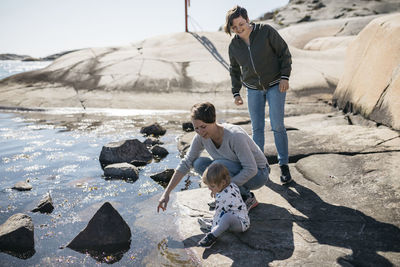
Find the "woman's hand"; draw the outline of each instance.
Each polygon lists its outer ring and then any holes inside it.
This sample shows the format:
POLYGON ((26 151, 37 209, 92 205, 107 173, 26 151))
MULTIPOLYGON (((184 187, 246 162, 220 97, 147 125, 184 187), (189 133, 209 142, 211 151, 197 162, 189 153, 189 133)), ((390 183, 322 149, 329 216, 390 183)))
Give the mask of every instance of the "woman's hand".
POLYGON ((288 80, 284 79, 281 79, 279 84, 279 88, 280 92, 286 92, 289 88, 289 84, 288 80))
POLYGON ((240 105, 244 104, 243 103, 243 99, 242 101, 241 95, 240 97, 239 95, 234 98, 234 103, 239 106, 240 105))
POLYGON ((164 212, 166 210, 168 202, 169 202, 169 194, 164 193, 159 200, 159 203, 157 209, 157 211, 158 213, 161 208, 164 212))

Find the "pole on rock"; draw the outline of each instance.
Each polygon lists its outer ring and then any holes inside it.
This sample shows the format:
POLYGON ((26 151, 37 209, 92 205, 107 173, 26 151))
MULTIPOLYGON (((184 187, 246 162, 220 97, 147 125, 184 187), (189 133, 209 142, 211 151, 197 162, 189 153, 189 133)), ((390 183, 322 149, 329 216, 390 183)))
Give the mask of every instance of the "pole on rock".
POLYGON ((190 0, 185 0, 185 32, 188 32, 188 6, 190 6, 190 0))

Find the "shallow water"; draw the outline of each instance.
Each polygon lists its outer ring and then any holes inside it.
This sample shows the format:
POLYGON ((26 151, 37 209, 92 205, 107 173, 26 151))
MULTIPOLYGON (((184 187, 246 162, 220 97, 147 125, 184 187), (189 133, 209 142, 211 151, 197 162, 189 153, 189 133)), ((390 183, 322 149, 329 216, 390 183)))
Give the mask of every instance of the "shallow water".
MULTIPOLYGON (((22 260, 22 255, 10 255, 4 252, 0 253, 0 266, 43 266, 84 265, 89 266, 106 264, 150 266, 196 266, 184 248, 176 229, 177 210, 170 206, 167 212, 157 214, 156 209, 160 195, 165 189, 149 177, 167 168, 175 168, 180 160, 177 144, 177 139, 183 132, 181 124, 188 119, 188 112, 179 110, 149 111, 93 109, 50 109, 43 111, 17 111, 3 110, 0 114, 0 223, 4 222, 12 215, 19 212, 27 214, 33 218, 35 241, 35 253, 22 260), (140 127, 157 121, 167 129, 167 133, 160 138, 170 155, 159 161, 154 161, 140 169, 138 181, 133 182, 105 179, 98 159, 103 145, 110 142, 136 138, 142 142, 146 138, 140 134, 140 127), (97 255, 83 254, 64 247, 84 228, 97 210, 106 201, 110 202, 117 210, 128 224, 132 232, 132 240, 129 250, 119 255, 97 255), (50 215, 30 212, 48 191, 51 195, 55 208, 50 215), (33 187, 32 191, 20 192, 11 189, 16 182, 29 180, 33 187)), ((186 190, 200 187, 200 176, 191 173, 181 181, 174 191, 186 190)), ((217 115, 221 121, 240 114, 226 112, 217 115)))
MULTIPOLYGON (((63 264, 92 265, 116 261, 120 265, 170 265, 189 266, 194 265, 184 250, 175 229, 176 212, 171 207, 167 213, 161 214, 156 213, 157 200, 163 188, 148 176, 168 168, 175 168, 180 159, 175 140, 182 131, 178 122, 183 120, 181 112, 158 112, 157 121, 167 127, 167 134, 160 139, 170 154, 159 162, 155 161, 140 169, 139 179, 133 183, 120 180, 105 180, 98 159, 102 146, 109 142, 135 138, 142 141, 145 139, 139 132, 141 126, 156 118, 147 114, 134 116, 106 116, 95 112, 91 114, 74 112, 68 113, 59 111, 56 115, 51 112, 0 112, 0 220, 1 224, 12 215, 19 212, 27 214, 32 217, 35 227, 35 253, 25 260, 5 253, 0 253, 0 265, 16 266, 23 265, 35 266, 51 265, 58 266, 63 264), (95 257, 77 252, 67 248, 60 248, 72 240, 85 226, 100 206, 106 201, 111 202, 131 228, 132 240, 129 250, 117 261, 113 256, 95 257), (48 191, 51 195, 56 209, 49 215, 30 212, 48 191), (31 191, 21 192, 10 189, 17 181, 29 180, 33 187, 31 191)), ((191 176, 188 181, 183 180, 175 190, 184 190, 199 187, 199 176, 191 176)))
MULTIPOLYGON (((197 266, 183 246, 175 222, 178 215, 176 210, 170 205, 167 211, 157 214, 156 209, 159 198, 164 188, 152 180, 149 176, 168 168, 175 168, 180 160, 176 139, 183 133, 181 123, 189 120, 189 112, 180 110, 147 110, 57 108, 41 110, 14 110, 0 109, 0 224, 4 223, 11 215, 21 212, 31 216, 34 224, 35 251, 27 255, 13 255, 0 251, 0 266, 93 266, 114 264, 120 266, 197 266), (167 128, 167 134, 160 139, 170 155, 159 161, 154 161, 139 170, 139 179, 134 182, 105 179, 98 159, 103 145, 111 142, 137 138, 142 142, 146 138, 139 133, 141 126, 157 122, 167 128), (105 201, 110 202, 128 224, 132 233, 131 243, 129 249, 120 254, 98 255, 77 252, 65 247, 85 226, 105 201), (55 207, 51 214, 30 213, 46 193, 50 193, 55 207), (34 186, 31 191, 20 192, 11 189, 16 182, 28 180, 34 186)), ((0 79, 21 72, 45 67, 51 62, 0 61, 0 79)), ((188 190, 200 187, 200 177, 192 173, 183 179, 174 191, 188 190)), ((242 111, 228 111, 217 113, 218 120, 222 122, 229 118, 244 115, 242 111)), ((171 204, 174 197, 172 193, 171 204)))
POLYGON ((43 68, 49 65, 52 61, 40 61, 24 62, 17 60, 0 60, 0 80, 8 76, 19 73, 38 69, 43 68))

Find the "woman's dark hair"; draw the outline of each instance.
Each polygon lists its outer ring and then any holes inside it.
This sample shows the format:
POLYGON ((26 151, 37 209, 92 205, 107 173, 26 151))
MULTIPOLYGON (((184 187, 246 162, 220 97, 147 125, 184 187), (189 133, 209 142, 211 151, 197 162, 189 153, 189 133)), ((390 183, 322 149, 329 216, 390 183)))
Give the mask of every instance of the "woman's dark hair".
POLYGON ((226 17, 226 22, 224 26, 224 30, 227 34, 231 35, 231 27, 234 19, 235 19, 241 16, 243 18, 247 21, 248 20, 248 16, 247 11, 246 9, 237 5, 236 5, 227 12, 226 17))
POLYGON ((216 113, 214 105, 209 102, 205 102, 203 103, 199 103, 194 105, 191 109, 191 119, 194 120, 200 120, 204 122, 205 123, 214 123, 216 120, 216 113))

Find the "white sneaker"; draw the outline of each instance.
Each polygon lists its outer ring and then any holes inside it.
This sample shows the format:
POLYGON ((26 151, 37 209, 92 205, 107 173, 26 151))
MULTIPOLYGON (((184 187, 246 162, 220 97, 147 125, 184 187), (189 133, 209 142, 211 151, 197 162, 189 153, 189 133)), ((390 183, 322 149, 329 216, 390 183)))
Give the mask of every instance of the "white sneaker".
POLYGON ((198 222, 200 226, 200 229, 207 231, 205 232, 210 232, 212 227, 212 219, 210 218, 198 218, 198 222))

